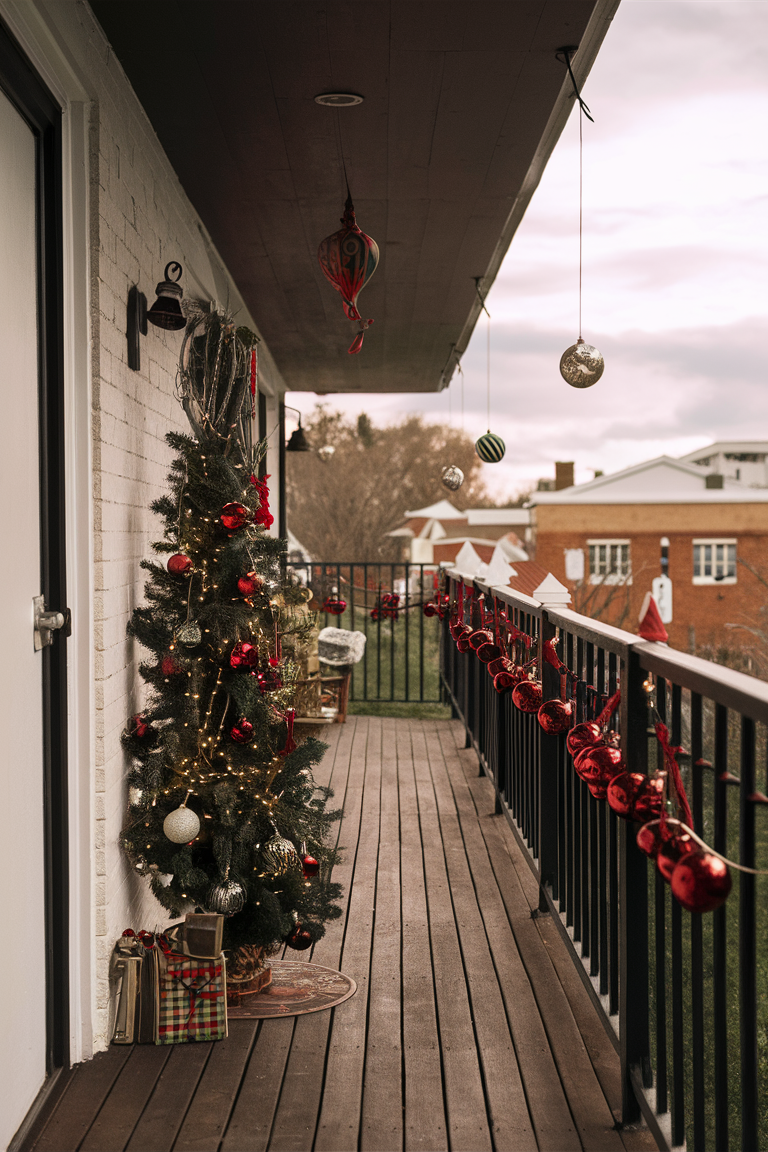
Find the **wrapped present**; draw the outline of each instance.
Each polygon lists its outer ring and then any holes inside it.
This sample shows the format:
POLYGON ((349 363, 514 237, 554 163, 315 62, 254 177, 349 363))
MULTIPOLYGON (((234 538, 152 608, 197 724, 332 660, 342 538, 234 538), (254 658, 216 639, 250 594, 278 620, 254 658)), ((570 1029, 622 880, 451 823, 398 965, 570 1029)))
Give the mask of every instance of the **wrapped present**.
POLYGON ((116 943, 111 964, 111 977, 119 981, 117 1007, 112 1042, 119 1044, 154 1043, 156 1034, 156 967, 152 955, 157 939, 153 934, 142 931, 137 934, 128 928, 116 943))
POLYGON ((321 630, 318 640, 319 652, 319 658, 323 663, 338 667, 353 665, 358 663, 363 658, 367 636, 362 632, 331 627, 327 627, 321 630))
POLYGON ((156 1020, 156 1044, 169 1044, 199 1041, 219 1040, 227 1037, 226 981, 225 961, 222 954, 214 960, 201 959, 155 948, 154 953, 157 977, 156 1020))

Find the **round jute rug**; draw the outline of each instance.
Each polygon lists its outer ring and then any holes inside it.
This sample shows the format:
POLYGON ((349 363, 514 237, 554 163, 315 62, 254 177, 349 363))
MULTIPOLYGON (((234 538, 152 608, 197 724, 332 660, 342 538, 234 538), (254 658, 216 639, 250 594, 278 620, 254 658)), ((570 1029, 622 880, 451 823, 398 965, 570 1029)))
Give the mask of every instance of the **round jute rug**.
POLYGON ((327 1009, 346 1001, 356 992, 357 986, 354 980, 340 972, 322 966, 295 960, 276 959, 271 961, 272 979, 271 984, 260 992, 242 998, 239 1005, 228 1007, 228 1019, 259 1019, 303 1014, 327 1009))

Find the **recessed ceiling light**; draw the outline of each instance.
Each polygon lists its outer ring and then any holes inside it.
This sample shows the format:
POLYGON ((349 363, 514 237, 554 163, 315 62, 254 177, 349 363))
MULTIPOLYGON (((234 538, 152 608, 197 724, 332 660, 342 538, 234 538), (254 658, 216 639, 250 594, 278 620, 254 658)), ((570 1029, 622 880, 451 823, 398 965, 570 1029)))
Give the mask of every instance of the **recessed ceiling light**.
POLYGON ((363 97, 350 93, 335 92, 333 93, 325 93, 317 95, 314 99, 316 103, 324 106, 337 107, 343 107, 357 105, 363 103, 363 97))

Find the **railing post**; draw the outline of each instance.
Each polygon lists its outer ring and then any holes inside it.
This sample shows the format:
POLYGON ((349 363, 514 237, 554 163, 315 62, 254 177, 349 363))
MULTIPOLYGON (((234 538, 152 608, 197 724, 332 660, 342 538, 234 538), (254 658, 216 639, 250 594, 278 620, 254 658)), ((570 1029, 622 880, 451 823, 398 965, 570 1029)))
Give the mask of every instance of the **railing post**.
MULTIPOLYGON (((537 736, 539 744, 538 816, 539 882, 540 886, 539 911, 548 911, 549 907, 545 896, 546 888, 556 889, 558 862, 558 807, 557 803, 558 787, 558 736, 546 733, 537 723, 537 736)), ((538 663, 542 684, 543 700, 560 697, 560 677, 557 669, 544 659, 544 645, 556 636, 556 628, 550 622, 546 611, 542 611, 539 633, 538 663)))
MULTIPOLYGON (((622 1123, 627 1124, 640 1119, 640 1107, 632 1081, 633 1074, 639 1077, 644 1088, 653 1085, 650 1063, 648 967, 649 956, 647 867, 645 858, 636 845, 636 828, 630 821, 621 820, 619 830, 619 994, 620 1050, 622 1081, 622 1123)), ((627 763, 627 771, 647 773, 647 706, 638 656, 629 648, 621 680, 621 737, 627 763)))

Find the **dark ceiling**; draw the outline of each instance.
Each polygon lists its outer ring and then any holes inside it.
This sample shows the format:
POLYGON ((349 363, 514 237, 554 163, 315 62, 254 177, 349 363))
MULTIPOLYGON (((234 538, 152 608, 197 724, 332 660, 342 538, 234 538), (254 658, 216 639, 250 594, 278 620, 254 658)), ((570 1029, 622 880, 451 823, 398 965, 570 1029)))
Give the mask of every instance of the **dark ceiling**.
POLYGON ((477 315, 474 276, 484 276, 489 287, 571 106, 556 48, 583 43, 575 68, 580 78, 589 70, 617 0, 129 0, 91 0, 94 9, 188 195, 228 266, 289 388, 319 391, 426 391, 441 388, 453 372, 454 349, 464 351, 477 315), (343 316, 340 297, 323 277, 316 260, 317 243, 338 228, 345 196, 342 151, 361 228, 378 242, 382 260, 359 298, 361 313, 375 321, 358 356, 345 352, 357 328, 343 316), (318 106, 313 97, 327 91, 350 91, 364 96, 362 105, 341 110, 318 106))

